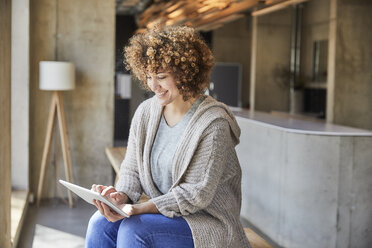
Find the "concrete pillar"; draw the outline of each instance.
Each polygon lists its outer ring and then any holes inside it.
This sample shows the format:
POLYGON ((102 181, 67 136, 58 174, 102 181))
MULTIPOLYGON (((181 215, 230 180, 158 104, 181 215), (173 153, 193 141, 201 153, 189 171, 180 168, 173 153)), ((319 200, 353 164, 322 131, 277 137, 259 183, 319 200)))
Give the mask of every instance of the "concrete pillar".
POLYGON ((252 35, 251 54, 251 58, 250 77, 250 109, 252 114, 254 113, 255 109, 255 96, 256 76, 256 70, 257 50, 257 21, 258 17, 253 15, 252 20, 252 35))
POLYGON ((334 122, 334 108, 335 78, 336 54, 337 27, 337 0, 330 0, 330 6, 329 29, 328 53, 327 82, 327 88, 326 111, 326 118, 327 122, 332 123, 334 122))
MULTIPOLYGON (((96 0, 87 1, 83 0, 59 0, 55 1, 43 0, 33 0, 30 5, 30 30, 30 169, 31 191, 36 192, 44 142, 51 92, 39 90, 39 62, 43 60, 50 60, 69 61, 74 63, 76 68, 76 88, 71 91, 62 92, 64 98, 67 126, 69 135, 74 182, 89 188, 93 183, 110 184, 112 180, 112 172, 110 164, 104 152, 106 146, 113 146, 114 108, 115 17, 115 0, 106 1, 96 0)), ((56 187, 56 169, 58 169, 58 178, 64 178, 62 153, 58 133, 55 134, 55 140, 47 170, 43 198, 49 198, 62 195, 56 187)), ((61 188, 60 192, 67 192, 61 188)))
MULTIPOLYGON (((30 161, 30 191, 36 193, 40 170, 41 161, 47 123, 47 120, 51 97, 50 92, 40 91, 39 86, 39 61, 44 60, 55 60, 55 56, 56 18, 56 1, 48 1, 34 0, 30 2, 30 121, 30 161)), ((47 178, 44 185, 46 185, 44 193, 49 191, 53 192, 55 188, 54 183, 50 184, 50 178, 53 174, 53 167, 49 164, 46 175, 47 178)), ((53 155, 49 157, 53 161, 53 155)))
POLYGON ((250 70, 251 48, 251 34, 252 36, 251 25, 252 19, 250 15, 245 16, 245 17, 230 23, 226 24, 222 27, 213 31, 213 43, 213 51, 215 58, 216 62, 236 62, 242 64, 242 90, 241 88, 242 96, 242 106, 245 107, 249 105, 250 83, 250 70))
POLYGON ((337 0, 337 6, 336 10, 337 20, 335 52, 334 87, 334 112, 333 117, 334 123, 367 129, 372 129, 372 69, 372 32, 372 20, 371 16, 372 10, 372 1, 354 0, 337 0))
POLYGON ((11 82, 11 0, 2 0, 0 3, 0 28, 1 32, 0 39, 0 116, 0 182, 1 180, 0 194, 0 247, 5 248, 11 248, 11 232, 10 234, 11 226, 10 216, 11 182, 11 139, 10 130, 11 132, 10 107, 11 101, 10 97, 11 89, 10 90, 11 82))
POLYGON ((24 190, 29 188, 29 65, 29 41, 30 11, 29 0, 13 0, 12 5, 12 71, 11 75, 12 81, 11 100, 12 116, 11 114, 12 135, 12 153, 11 157, 12 165, 12 185, 14 188, 24 190))
POLYGON ((291 38, 292 26, 292 18, 293 8, 287 8, 285 9, 258 17, 257 38, 257 53, 255 99, 255 110, 262 111, 278 111, 289 112, 289 86, 291 38))

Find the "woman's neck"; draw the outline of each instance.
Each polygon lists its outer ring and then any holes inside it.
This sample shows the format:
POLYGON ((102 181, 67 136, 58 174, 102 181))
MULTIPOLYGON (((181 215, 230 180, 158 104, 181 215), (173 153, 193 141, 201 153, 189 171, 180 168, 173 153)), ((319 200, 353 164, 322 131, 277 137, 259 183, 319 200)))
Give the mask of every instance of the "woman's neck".
POLYGON ((164 107, 164 112, 167 112, 167 115, 176 116, 181 116, 185 115, 198 98, 200 96, 198 96, 194 98, 190 98, 189 100, 185 101, 183 101, 182 95, 180 98, 175 99, 175 100, 164 107))

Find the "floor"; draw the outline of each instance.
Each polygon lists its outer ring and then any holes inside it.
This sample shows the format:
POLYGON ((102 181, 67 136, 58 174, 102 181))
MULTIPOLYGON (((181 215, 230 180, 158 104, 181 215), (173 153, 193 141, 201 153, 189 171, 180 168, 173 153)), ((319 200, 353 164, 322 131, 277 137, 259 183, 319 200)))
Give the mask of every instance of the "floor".
POLYGON ((12 244, 16 242, 18 242, 17 241, 19 237, 19 230, 20 232, 22 226, 22 222, 25 216, 27 211, 28 191, 26 190, 12 190, 11 197, 11 240, 12 244))
POLYGON ((75 205, 71 210, 67 204, 58 199, 50 200, 41 202, 39 209, 33 204, 29 206, 24 222, 20 238, 18 242, 18 248, 32 248, 36 225, 40 225, 49 228, 54 229, 67 234, 72 234, 84 238, 87 225, 90 217, 97 209, 92 205, 88 204, 82 200, 74 201, 75 205))
MULTIPOLYGON (((58 199, 54 199, 52 200, 42 201, 38 209, 34 204, 29 205, 20 236, 21 237, 18 242, 18 248, 37 248, 45 246, 33 247, 33 245, 35 232, 39 232, 39 237, 41 232, 50 233, 51 230, 53 235, 63 237, 74 236, 80 238, 84 238, 88 222, 91 216, 96 210, 95 206, 88 204, 82 200, 74 201, 74 208, 69 208, 68 204, 58 199)), ((276 244, 246 220, 242 219, 241 221, 244 227, 249 227, 271 244, 275 248, 280 247, 276 244)), ((55 248, 60 246, 54 245, 55 248)))

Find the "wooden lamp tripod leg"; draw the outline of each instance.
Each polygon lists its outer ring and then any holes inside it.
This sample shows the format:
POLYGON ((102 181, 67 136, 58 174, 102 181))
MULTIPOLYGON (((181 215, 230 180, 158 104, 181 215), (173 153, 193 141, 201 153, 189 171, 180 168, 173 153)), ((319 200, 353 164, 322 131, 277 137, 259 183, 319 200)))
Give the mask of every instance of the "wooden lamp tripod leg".
MULTIPOLYGON (((72 169, 71 164, 71 158, 69 146, 68 136, 66 123, 62 97, 60 92, 54 90, 52 97, 48 119, 47 129, 44 147, 41 165, 40 175, 39 179, 37 195, 37 206, 39 206, 42 193, 43 186, 46 169, 46 164, 50 151, 52 137, 54 125, 54 121, 56 112, 59 125, 62 147, 63 157, 65 166, 65 170, 66 178, 68 182, 72 182, 71 173, 72 169)), ((73 208, 73 204, 72 195, 68 189, 69 206, 73 208)))
MULTIPOLYGON (((66 122, 64 109, 63 100, 62 96, 60 92, 56 92, 57 96, 57 103, 56 101, 58 119, 62 146, 63 157, 65 165, 65 170, 66 178, 68 182, 72 182, 71 173, 72 168, 71 165, 71 158, 69 144, 68 134, 66 122)), ((70 207, 73 207, 73 204, 72 195, 70 190, 68 190, 68 194, 69 202, 70 207)))
POLYGON ((56 112, 57 95, 56 92, 53 92, 50 108, 48 119, 46 135, 42 158, 40 174, 38 186, 37 197, 37 203, 36 201, 37 206, 39 206, 42 192, 44 179, 46 170, 46 164, 50 150, 52 135, 54 124, 54 119, 56 112))

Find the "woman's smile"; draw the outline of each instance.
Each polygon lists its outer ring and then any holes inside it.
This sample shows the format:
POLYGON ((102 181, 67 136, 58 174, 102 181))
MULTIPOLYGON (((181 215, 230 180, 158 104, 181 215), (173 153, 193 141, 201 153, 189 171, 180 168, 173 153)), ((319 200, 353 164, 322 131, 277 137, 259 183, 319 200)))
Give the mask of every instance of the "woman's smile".
POLYGON ((165 96, 168 91, 163 91, 165 92, 157 93, 156 92, 157 97, 161 98, 165 96))

